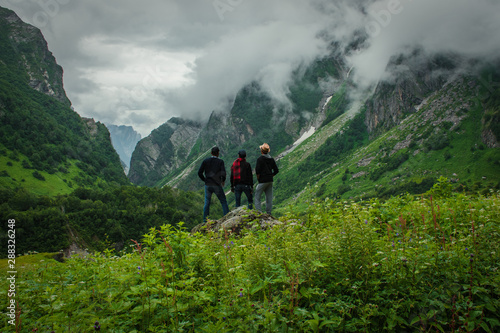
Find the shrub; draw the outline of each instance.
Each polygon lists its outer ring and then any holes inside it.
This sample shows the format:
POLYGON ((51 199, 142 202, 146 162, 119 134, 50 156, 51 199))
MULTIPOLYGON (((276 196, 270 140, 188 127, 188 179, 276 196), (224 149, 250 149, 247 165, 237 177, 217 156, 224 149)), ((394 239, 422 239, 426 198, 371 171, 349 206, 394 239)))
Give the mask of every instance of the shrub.
POLYGON ((388 156, 384 158, 381 162, 386 164, 380 167, 379 167, 372 171, 369 178, 375 181, 379 179, 384 173, 395 170, 402 164, 409 159, 409 155, 407 152, 403 152, 405 153, 396 154, 392 156, 388 156))
POLYGON ((343 184, 339 186, 337 190, 339 196, 341 196, 346 193, 350 191, 351 189, 351 187, 349 185, 343 184))
POLYGON ((45 181, 46 180, 44 176, 40 173, 38 171, 34 171, 32 175, 33 175, 33 177, 42 181, 45 181))
POLYGON ((22 163, 22 167, 26 169, 31 169, 32 167, 29 162, 28 160, 23 160, 22 163))
POLYGON ((452 193, 452 189, 453 187, 447 178, 441 176, 433 186, 427 193, 429 195, 437 197, 450 197, 452 193))
POLYGON ((450 152, 449 151, 445 151, 444 156, 445 161, 449 160, 452 156, 450 152))
POLYGON ((426 148, 430 150, 439 150, 443 149, 448 146, 449 146, 450 142, 449 138, 448 137, 445 133, 440 132, 432 135, 429 138, 425 143, 426 148))

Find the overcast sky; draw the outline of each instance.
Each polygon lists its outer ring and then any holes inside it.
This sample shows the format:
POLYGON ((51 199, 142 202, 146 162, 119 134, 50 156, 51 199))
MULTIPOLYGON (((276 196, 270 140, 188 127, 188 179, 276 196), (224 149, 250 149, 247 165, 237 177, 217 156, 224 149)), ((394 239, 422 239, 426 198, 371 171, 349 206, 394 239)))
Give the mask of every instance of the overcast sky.
POLYGON ((0 5, 14 10, 23 20, 40 28, 57 60, 64 69, 64 83, 67 94, 79 114, 109 124, 133 126, 143 137, 173 116, 207 119, 212 110, 222 110, 231 102, 239 89, 253 80, 259 81, 276 101, 285 102, 290 73, 297 66, 328 54, 332 40, 347 46, 355 31, 362 31, 370 37, 364 47, 348 57, 349 66, 353 66, 359 83, 373 83, 383 77, 389 57, 417 44, 430 52, 454 51, 467 56, 489 59, 500 54, 500 0, 490 0, 226 0, 0 0, 0 5))

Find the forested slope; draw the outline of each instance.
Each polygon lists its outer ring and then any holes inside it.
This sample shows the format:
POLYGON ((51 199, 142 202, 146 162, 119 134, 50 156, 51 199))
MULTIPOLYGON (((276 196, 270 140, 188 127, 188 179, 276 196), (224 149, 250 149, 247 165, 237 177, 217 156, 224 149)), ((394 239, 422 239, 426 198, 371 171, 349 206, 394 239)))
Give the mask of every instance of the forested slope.
MULTIPOLYGON (((127 186, 121 186, 104 190, 79 188, 71 194, 57 197, 37 196, 23 189, 16 190, 0 189, 0 219, 7 221, 13 218, 16 222, 16 250, 20 255, 29 251, 48 252, 56 252, 66 249, 71 245, 75 248, 97 251, 112 248, 122 250, 130 239, 139 239, 152 228, 167 224, 177 225, 181 221, 186 228, 191 228, 202 221, 203 196, 199 193, 182 191, 165 187, 164 189, 127 186)), ((8 235, 6 223, 0 226, 0 240, 6 247, 8 235)), ((218 207, 213 207, 213 214, 218 214, 218 207)))
POLYGON ((39 30, 22 22, 14 13, 0 7, 0 186, 11 188, 23 187, 38 194, 48 194, 67 193, 80 186, 92 186, 107 183, 125 184, 129 183, 123 172, 118 156, 111 144, 109 133, 105 126, 91 119, 83 119, 71 108, 62 86, 62 68, 58 66, 39 30))

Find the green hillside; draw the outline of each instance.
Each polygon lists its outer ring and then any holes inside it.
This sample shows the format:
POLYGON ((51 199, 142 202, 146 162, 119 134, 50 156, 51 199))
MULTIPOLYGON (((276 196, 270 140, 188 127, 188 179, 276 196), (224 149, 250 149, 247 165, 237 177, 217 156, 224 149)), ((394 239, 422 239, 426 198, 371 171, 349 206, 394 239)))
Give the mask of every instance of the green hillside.
POLYGON ((500 189, 500 148, 487 148, 482 138, 488 126, 495 127, 495 113, 499 106, 493 106, 500 92, 491 93, 485 101, 480 99, 482 87, 477 85, 477 78, 464 77, 434 93, 418 111, 407 116, 400 125, 393 127, 377 137, 369 138, 364 122, 365 116, 363 107, 351 121, 341 117, 321 129, 291 153, 280 160, 281 171, 276 181, 276 198, 282 208, 291 205, 305 205, 310 199, 341 198, 369 199, 373 197, 384 198, 406 192, 416 194, 426 192, 442 176, 450 179, 455 190, 489 193, 491 189, 500 189))
MULTIPOLYGON (((26 172, 15 171, 18 162, 25 169, 44 174, 54 175, 59 173, 59 177, 66 180, 67 186, 61 190, 66 193, 70 187, 86 186, 98 184, 100 180, 122 184, 128 183, 116 153, 111 144, 108 131, 104 125, 83 119, 68 107, 51 97, 35 91, 28 86, 15 82, 14 74, 6 67, 0 64, 0 115, 2 119, 0 126, 2 163, 0 167, 3 177, 2 184, 11 187, 24 187, 27 177, 26 172)), ((44 192, 44 184, 38 191, 37 183, 29 180, 30 189, 36 192, 44 192)))
POLYGON ((62 70, 48 49, 45 41, 39 30, 24 23, 12 12, 0 7, 0 184, 3 188, 25 188, 34 193, 48 195, 67 193, 81 186, 100 186, 106 183, 112 183, 124 185, 129 183, 123 172, 118 156, 112 146, 106 126, 89 119, 83 119, 71 108, 62 86, 62 70))
POLYGON ((55 172, 39 171, 28 166, 30 158, 18 153, 16 154, 4 148, 0 150, 0 164, 2 167, 0 173, 0 187, 13 189, 21 187, 37 195, 70 194, 76 187, 75 179, 78 180, 82 170, 75 165, 75 161, 68 161, 67 168, 55 172))

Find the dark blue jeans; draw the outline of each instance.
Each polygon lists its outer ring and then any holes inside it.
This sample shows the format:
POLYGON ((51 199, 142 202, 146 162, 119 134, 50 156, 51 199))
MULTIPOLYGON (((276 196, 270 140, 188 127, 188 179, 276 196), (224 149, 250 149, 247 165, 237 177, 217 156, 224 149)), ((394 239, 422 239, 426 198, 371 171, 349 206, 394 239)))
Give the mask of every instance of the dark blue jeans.
POLYGON ((253 202, 252 187, 248 185, 247 185, 240 184, 236 185, 234 189, 235 197, 235 206, 237 207, 241 206, 241 199, 242 193, 246 193, 245 194, 248 200, 248 208, 251 209, 253 208, 253 202))
POLYGON ((223 189, 222 186, 211 186, 205 185, 205 201, 203 213, 203 222, 206 222, 207 218, 208 214, 209 216, 210 205, 212 193, 215 193, 217 197, 221 203, 223 210, 223 214, 226 215, 229 211, 229 210, 225 194, 223 189))

